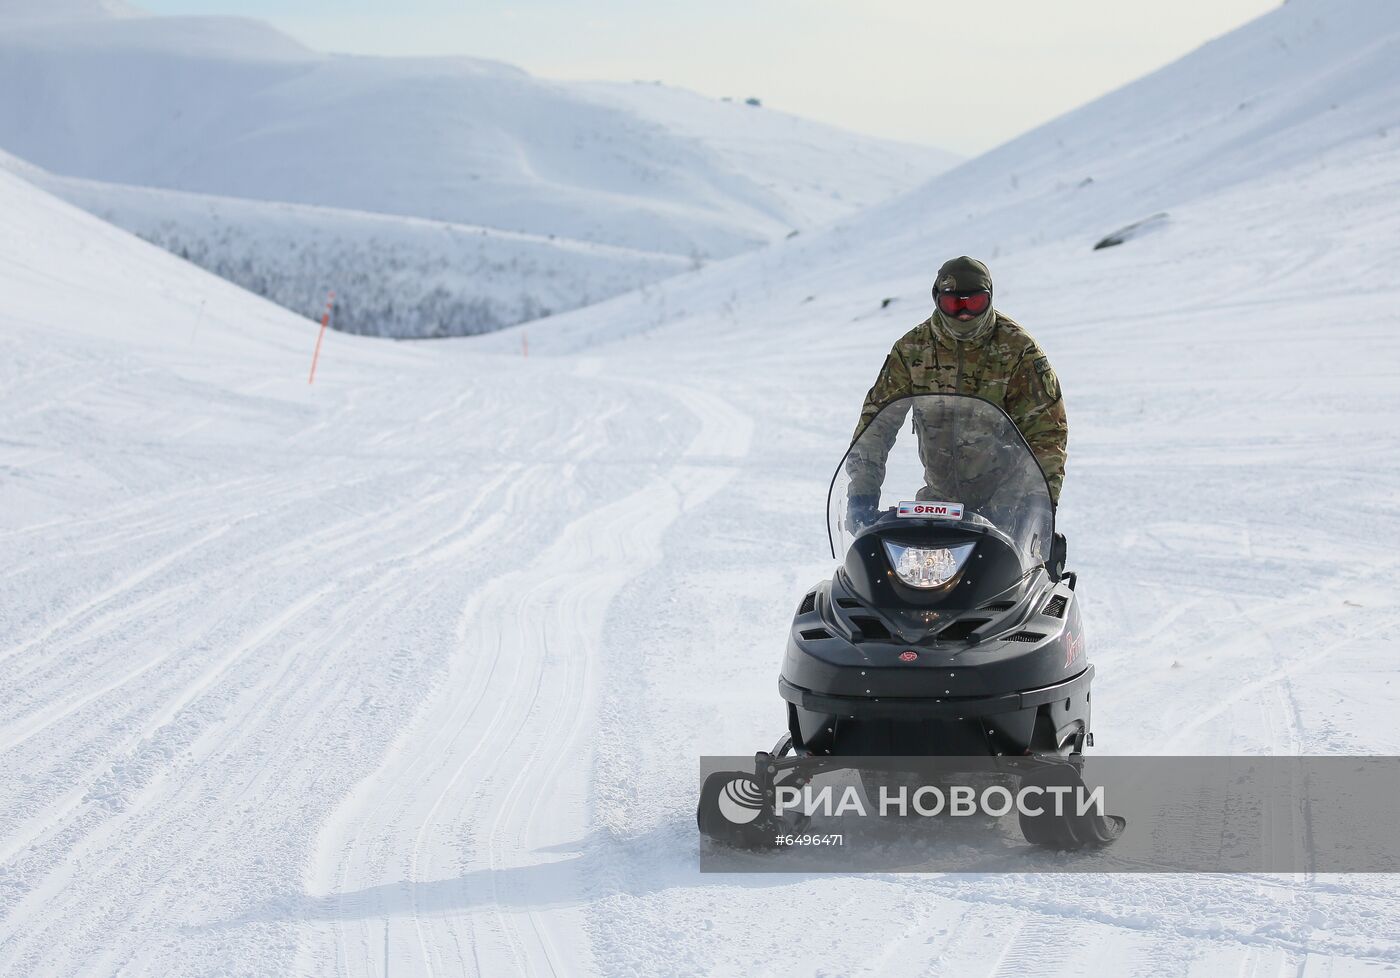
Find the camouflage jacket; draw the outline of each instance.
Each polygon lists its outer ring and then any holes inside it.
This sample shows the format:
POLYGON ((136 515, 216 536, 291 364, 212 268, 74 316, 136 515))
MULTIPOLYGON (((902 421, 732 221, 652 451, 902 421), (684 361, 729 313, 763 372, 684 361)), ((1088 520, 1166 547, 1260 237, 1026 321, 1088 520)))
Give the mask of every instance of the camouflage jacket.
MULTIPOLYGON (((915 327, 895 343, 863 405, 855 437, 861 433, 884 405, 901 396, 934 393, 960 393, 977 395, 1006 410, 1035 455, 1048 481, 1052 500, 1057 504, 1064 477, 1067 450, 1068 426, 1059 383, 1044 351, 1019 324, 997 312, 993 329, 983 340, 959 342, 936 324, 936 315, 915 327)), ((878 491, 878 484, 863 490, 878 491)))

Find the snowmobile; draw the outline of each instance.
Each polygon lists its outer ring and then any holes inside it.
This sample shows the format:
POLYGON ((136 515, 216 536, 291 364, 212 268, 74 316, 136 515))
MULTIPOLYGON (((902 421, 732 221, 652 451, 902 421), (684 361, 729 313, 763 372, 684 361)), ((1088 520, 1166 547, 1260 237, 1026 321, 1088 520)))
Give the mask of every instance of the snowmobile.
MULTIPOLYGON (((1066 541, 1055 530, 1055 513, 1045 475, 1018 428, 1000 407, 974 395, 938 394, 903 397, 885 405, 852 442, 831 480, 828 496, 828 535, 837 571, 803 595, 789 632, 777 687, 787 711, 787 730, 772 750, 755 754, 754 771, 717 771, 705 778, 696 814, 701 834, 719 843, 744 848, 766 847, 776 835, 802 829, 807 818, 774 810, 774 791, 781 785, 802 786, 821 773, 855 767, 869 794, 886 778, 913 767, 910 758, 986 759, 1026 783, 1079 785, 1085 747, 1091 746, 1090 689, 1095 667, 1088 663, 1074 572, 1066 571, 1066 541)), ((1123 819, 1107 814, 1021 814, 1019 827, 1029 843, 1059 849, 1094 847, 1112 842, 1124 829, 1123 819)))

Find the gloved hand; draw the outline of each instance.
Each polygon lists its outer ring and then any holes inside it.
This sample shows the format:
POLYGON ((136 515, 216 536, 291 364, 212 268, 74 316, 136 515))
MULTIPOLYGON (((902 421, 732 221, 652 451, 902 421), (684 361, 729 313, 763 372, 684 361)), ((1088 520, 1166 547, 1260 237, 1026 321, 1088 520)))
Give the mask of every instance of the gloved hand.
POLYGON ((848 497, 847 515, 845 524, 847 531, 854 535, 878 520, 879 512, 878 508, 879 500, 879 494, 862 494, 848 497))

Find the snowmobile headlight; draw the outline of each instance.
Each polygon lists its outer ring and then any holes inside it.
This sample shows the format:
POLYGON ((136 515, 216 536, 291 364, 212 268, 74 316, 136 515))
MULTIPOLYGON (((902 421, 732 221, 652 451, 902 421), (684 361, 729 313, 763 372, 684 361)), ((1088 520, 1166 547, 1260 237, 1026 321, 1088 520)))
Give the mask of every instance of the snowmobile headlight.
POLYGON ((884 545, 893 570, 904 583, 917 588, 934 588, 944 585, 958 573, 976 545, 972 543, 940 548, 931 548, 904 546, 885 540, 884 545))

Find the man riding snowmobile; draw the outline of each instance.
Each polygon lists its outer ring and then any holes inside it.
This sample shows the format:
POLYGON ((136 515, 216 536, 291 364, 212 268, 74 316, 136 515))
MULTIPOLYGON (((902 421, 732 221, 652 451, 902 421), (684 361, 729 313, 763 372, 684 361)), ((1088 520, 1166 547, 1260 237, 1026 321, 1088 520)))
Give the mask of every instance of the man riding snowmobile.
MULTIPOLYGON (((917 772, 920 759, 942 758, 954 770, 984 770, 983 761, 1033 787, 1082 787, 1083 749, 1092 745, 1089 689, 1093 674, 1064 537, 1055 531, 1055 504, 1063 481, 1067 427, 1059 385, 1043 351, 1021 327, 992 308, 991 276, 983 263, 962 256, 941 267, 934 289, 937 311, 896 343, 866 399, 859 428, 828 486, 827 519, 832 558, 840 562, 830 579, 809 588, 794 616, 779 677, 779 692, 787 707, 787 732, 770 751, 755 753, 752 770, 707 770, 697 808, 697 827, 706 838, 737 848, 770 848, 807 823, 775 805, 778 789, 801 787, 832 771, 856 769, 868 797, 917 772)), ((1022 812, 1017 820, 1028 843, 1059 849, 1098 848, 1119 837, 1126 821, 1110 813, 1022 812)))
MULTIPOLYGON (((1052 503, 1057 504, 1064 477, 1068 426, 1059 383, 1044 351, 1020 325, 992 308, 992 280, 987 265, 964 255, 946 262, 939 270, 932 293, 937 305, 931 317, 911 330, 894 345, 865 400, 855 435, 859 436, 888 402, 911 395, 946 393, 972 394, 1001 407, 1011 418, 1033 452, 1048 482, 1052 503)), ((887 412, 876 423, 889 431, 876 431, 864 444, 877 446, 850 460, 849 523, 851 529, 874 521, 885 467, 878 445, 889 447, 903 421, 903 414, 887 412)), ((938 471, 932 455, 954 452, 954 445, 940 443, 951 435, 917 416, 915 422, 927 471, 938 471)), ((977 509, 975 496, 996 493, 997 486, 972 487, 965 484, 959 487, 971 509, 977 509)), ((954 498, 947 488, 929 484, 920 499, 954 498)))

